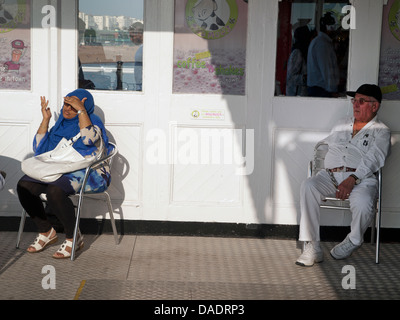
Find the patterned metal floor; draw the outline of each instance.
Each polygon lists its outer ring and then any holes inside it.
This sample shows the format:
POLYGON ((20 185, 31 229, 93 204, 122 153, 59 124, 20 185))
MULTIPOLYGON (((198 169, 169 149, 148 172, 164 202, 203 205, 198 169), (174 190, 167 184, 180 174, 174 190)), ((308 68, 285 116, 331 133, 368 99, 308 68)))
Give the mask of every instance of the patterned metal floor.
POLYGON ((375 265, 375 247, 367 243, 349 258, 341 261, 334 260, 328 253, 335 243, 324 242, 325 261, 310 268, 299 267, 294 263, 300 252, 299 244, 293 240, 284 240, 232 238, 154 236, 122 236, 120 244, 116 246, 112 235, 85 235, 85 246, 75 261, 54 259, 50 256, 59 248, 55 245, 38 254, 29 254, 24 249, 36 238, 34 233, 24 233, 20 249, 15 249, 16 232, 0 232, 0 300, 25 300, 30 299, 57 300, 258 300, 385 300, 400 299, 400 243, 382 243, 381 264, 375 265))

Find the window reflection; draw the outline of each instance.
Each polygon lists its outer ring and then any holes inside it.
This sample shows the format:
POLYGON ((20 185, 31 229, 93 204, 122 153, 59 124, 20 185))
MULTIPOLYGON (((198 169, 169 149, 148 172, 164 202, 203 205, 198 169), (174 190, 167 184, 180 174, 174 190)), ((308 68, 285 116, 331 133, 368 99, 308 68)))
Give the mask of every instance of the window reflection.
POLYGON ((144 0, 116 0, 112 1, 104 0, 79 0, 79 16, 78 20, 79 34, 78 56, 79 62, 79 70, 78 75, 80 88, 99 90, 119 90, 142 91, 143 53, 143 33, 144 29, 143 14, 144 0))
POLYGON ((347 79, 349 40, 349 28, 343 28, 341 21, 346 14, 342 12, 344 6, 348 5, 347 1, 338 0, 334 2, 321 0, 284 0, 280 2, 279 15, 276 72, 276 86, 275 91, 276 95, 324 97, 337 97, 345 95, 347 79))

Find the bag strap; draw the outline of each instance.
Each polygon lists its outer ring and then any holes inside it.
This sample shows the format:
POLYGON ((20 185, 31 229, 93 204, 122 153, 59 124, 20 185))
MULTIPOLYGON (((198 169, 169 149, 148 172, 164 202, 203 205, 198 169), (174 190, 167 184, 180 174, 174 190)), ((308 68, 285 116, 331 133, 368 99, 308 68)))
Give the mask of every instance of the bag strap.
MULTIPOLYGON (((102 157, 102 153, 103 153, 105 147, 102 135, 100 133, 100 145, 98 155, 96 156, 96 160, 98 160, 102 157)), ((68 145, 72 145, 81 137, 81 133, 80 131, 77 135, 69 140, 68 141, 68 145)))
POLYGON ((81 132, 79 132, 76 136, 70 139, 70 140, 72 143, 72 144, 76 142, 81 136, 81 132))
POLYGON ((64 146, 70 146, 74 144, 81 136, 81 135, 80 131, 75 137, 73 137, 64 143, 64 146))

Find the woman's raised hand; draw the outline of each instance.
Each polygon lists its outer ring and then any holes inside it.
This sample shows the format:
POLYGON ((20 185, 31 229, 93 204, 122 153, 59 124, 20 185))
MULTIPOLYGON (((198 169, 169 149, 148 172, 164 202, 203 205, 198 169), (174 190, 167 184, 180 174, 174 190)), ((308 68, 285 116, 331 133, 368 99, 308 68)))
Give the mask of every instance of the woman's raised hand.
POLYGON ((43 96, 40 97, 41 101, 41 110, 43 118, 43 119, 37 132, 39 134, 44 134, 47 132, 49 124, 51 117, 52 117, 50 108, 48 107, 49 101, 43 96))
POLYGON ((40 97, 41 101, 41 110, 43 117, 44 120, 50 120, 51 116, 51 111, 49 107, 48 108, 49 101, 43 96, 40 97))
POLYGON ((83 110, 81 111, 85 111, 86 110, 84 104, 87 99, 85 96, 81 101, 78 97, 74 96, 69 96, 71 97, 64 97, 64 103, 66 103, 73 107, 76 111, 83 110))
POLYGON ((92 125, 92 123, 88 114, 87 113, 84 104, 87 99, 85 96, 81 101, 78 97, 74 96, 69 96, 71 97, 64 97, 64 107, 69 106, 70 108, 66 110, 74 109, 75 114, 72 114, 72 116, 76 116, 76 114, 78 114, 79 124, 80 129, 82 129, 92 125))

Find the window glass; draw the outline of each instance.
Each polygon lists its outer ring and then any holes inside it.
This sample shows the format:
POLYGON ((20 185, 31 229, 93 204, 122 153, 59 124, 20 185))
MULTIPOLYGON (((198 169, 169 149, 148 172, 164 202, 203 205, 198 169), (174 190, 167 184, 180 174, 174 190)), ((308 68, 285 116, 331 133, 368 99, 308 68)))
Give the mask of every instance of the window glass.
POLYGON ((336 97, 345 96, 347 80, 350 22, 351 7, 347 1, 301 0, 282 0, 279 4, 279 15, 277 45, 276 73, 275 95, 298 96, 327 97, 336 97))
POLYGON ((0 0, 0 90, 31 90, 31 0, 0 0))
POLYGON ((236 95, 245 95, 246 81, 246 54, 248 11, 248 0, 175 0, 174 61, 173 93, 213 94, 236 95))
POLYGON ((389 0, 387 5, 384 6, 383 19, 381 42, 380 68, 379 81, 379 86, 381 87, 384 99, 391 100, 400 100, 400 92, 399 88, 400 80, 399 74, 400 58, 400 0, 389 0))
POLYGON ((111 1, 105 0, 79 0, 79 15, 78 19, 79 37, 78 53, 79 65, 78 75, 80 88, 99 90, 119 90, 142 91, 143 49, 143 32, 144 28, 143 13, 144 0, 115 0, 111 1))

